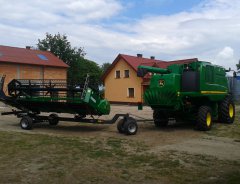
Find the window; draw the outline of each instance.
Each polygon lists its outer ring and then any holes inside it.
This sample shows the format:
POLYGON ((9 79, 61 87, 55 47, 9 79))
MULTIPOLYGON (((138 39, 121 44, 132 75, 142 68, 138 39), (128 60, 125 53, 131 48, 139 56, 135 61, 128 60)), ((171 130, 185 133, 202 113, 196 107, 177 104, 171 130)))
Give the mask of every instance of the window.
POLYGON ((37 54, 37 55, 41 60, 45 60, 45 61, 49 59, 44 55, 42 54, 37 54))
POLYGON ((129 70, 125 70, 125 78, 129 78, 129 70))
POLYGON ((118 78, 116 79, 120 78, 120 70, 117 70, 115 74, 115 78, 118 78))
POLYGON ((130 98, 134 98, 134 88, 128 88, 128 97, 130 98))

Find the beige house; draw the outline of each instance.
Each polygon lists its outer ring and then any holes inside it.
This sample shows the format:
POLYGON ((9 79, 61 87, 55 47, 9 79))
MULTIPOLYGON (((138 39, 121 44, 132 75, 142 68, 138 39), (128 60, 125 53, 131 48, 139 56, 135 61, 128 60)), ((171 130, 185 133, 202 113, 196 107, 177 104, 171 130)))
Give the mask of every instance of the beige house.
POLYGON ((157 60, 153 57, 149 58, 143 58, 141 54, 139 54, 136 56, 131 56, 127 55, 119 54, 112 64, 104 74, 102 77, 102 81, 104 82, 105 90, 105 98, 109 100, 112 103, 135 104, 140 103, 138 102, 143 102, 143 95, 146 88, 148 87, 149 83, 150 76, 146 76, 142 78, 137 77, 137 67, 140 65, 144 65, 157 67, 166 68, 170 64, 186 63, 192 61, 197 61, 198 58, 173 61, 168 61, 170 62, 165 61, 157 60))

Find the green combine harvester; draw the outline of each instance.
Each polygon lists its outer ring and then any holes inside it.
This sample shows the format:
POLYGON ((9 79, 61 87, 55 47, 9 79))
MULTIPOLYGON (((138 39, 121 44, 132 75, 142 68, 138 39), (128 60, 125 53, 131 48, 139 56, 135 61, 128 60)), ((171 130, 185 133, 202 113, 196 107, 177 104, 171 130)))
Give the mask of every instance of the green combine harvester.
POLYGON ((211 129, 214 120, 216 121, 230 124, 234 122, 235 114, 235 106, 228 88, 228 82, 226 76, 226 70, 222 67, 214 65, 208 62, 197 61, 186 64, 172 64, 165 69, 146 66, 138 66, 138 76, 142 77, 151 72, 152 75, 149 88, 144 92, 144 100, 153 110, 153 118, 156 127, 162 127, 167 126, 170 118, 174 118, 176 121, 189 120, 194 121, 197 129, 206 131, 211 129))

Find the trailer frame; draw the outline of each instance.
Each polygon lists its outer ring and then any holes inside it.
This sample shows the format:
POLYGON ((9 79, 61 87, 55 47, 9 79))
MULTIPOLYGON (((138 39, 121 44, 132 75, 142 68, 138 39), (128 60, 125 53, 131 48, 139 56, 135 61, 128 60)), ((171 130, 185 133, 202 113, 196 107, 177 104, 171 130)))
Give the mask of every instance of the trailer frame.
POLYGON ((115 114, 112 119, 106 120, 96 118, 96 120, 93 116, 90 118, 84 118, 76 116, 72 118, 70 117, 61 117, 57 115, 59 114, 53 113, 49 115, 40 115, 40 113, 36 113, 24 111, 18 111, 14 109, 11 110, 13 111, 6 112, 2 112, 1 114, 2 116, 9 115, 15 115, 16 117, 21 119, 20 122, 20 127, 25 130, 29 130, 33 129, 33 125, 37 123, 39 123, 48 122, 50 125, 55 126, 59 123, 59 121, 73 122, 86 123, 108 125, 114 124, 118 121, 117 125, 117 129, 119 133, 129 135, 134 135, 136 134, 138 130, 138 126, 137 121, 140 122, 151 121, 153 120, 140 119, 142 120, 137 120, 129 115, 128 113, 124 114, 115 114))

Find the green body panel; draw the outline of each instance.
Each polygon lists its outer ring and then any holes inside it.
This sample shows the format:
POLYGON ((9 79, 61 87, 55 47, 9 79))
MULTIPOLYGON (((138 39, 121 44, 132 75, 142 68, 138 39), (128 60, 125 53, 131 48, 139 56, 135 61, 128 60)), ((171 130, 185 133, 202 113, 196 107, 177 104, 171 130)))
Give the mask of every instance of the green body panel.
POLYGON ((94 92, 92 89, 88 88, 85 95, 84 94, 84 98, 78 97, 77 96, 73 98, 69 97, 53 97, 45 96, 47 97, 39 96, 22 96, 17 99, 17 103, 18 102, 22 104, 27 104, 32 106, 32 110, 34 111, 35 109, 42 112, 51 112, 66 113, 70 113, 74 114, 76 113, 80 115, 86 115, 90 114, 95 115, 108 115, 110 112, 110 104, 107 100, 102 98, 99 94, 94 92))
POLYGON ((149 88, 145 91, 144 95, 144 99, 146 103, 152 106, 156 106, 161 105, 167 107, 172 107, 174 106, 179 102, 177 94, 180 90, 180 75, 178 74, 166 74, 164 75, 154 75, 151 80, 149 88), (164 81, 164 84, 162 85, 159 84, 160 79, 164 81))
POLYGON ((89 105, 93 108, 97 110, 100 114, 102 114, 106 115, 110 113, 110 104, 106 99, 102 99, 100 96, 95 93, 94 92, 92 89, 88 88, 84 99, 83 101, 89 105))
POLYGON ((228 86, 225 69, 219 66, 213 65, 211 63, 199 61, 186 64, 174 64, 169 66, 165 69, 146 66, 139 66, 139 70, 144 74, 151 71, 152 75, 149 87, 144 93, 144 99, 145 103, 155 109, 174 114, 177 114, 185 116, 192 116, 194 117, 197 110, 201 105, 207 105, 211 107, 213 112, 213 115, 217 116, 218 108, 218 102, 222 101, 228 94, 228 86), (191 73, 192 72, 196 78, 194 78, 197 88, 191 91, 185 91, 182 85, 187 85, 182 82, 188 80, 191 84, 191 79, 184 79, 183 77, 187 72, 191 73))

